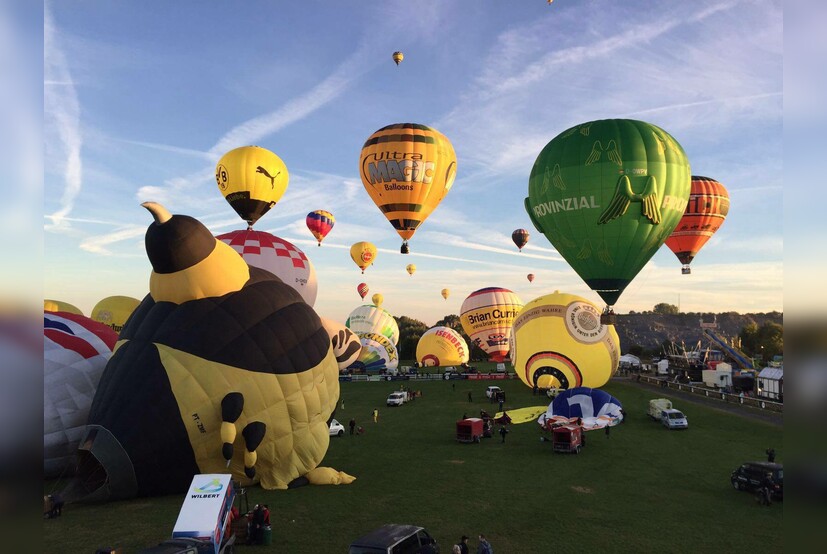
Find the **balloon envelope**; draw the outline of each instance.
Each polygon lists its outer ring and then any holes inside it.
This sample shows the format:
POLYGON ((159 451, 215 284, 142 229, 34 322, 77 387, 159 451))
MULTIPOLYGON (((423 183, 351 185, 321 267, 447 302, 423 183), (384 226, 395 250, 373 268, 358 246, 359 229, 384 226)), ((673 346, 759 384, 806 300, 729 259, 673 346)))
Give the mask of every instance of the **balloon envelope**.
POLYGON ((377 249, 372 243, 363 241, 352 245, 350 249, 350 255, 353 261, 362 271, 364 274, 365 269, 371 265, 375 260, 377 255, 377 249))
POLYGON ((527 280, 531 283, 534 281, 535 277, 535 275, 533 274, 528 274, 527 276, 527 280))
POLYGON ((374 333, 386 336, 394 345, 398 344, 399 338, 399 330, 398 325, 394 317, 387 311, 375 305, 363 305, 353 310, 346 321, 345 325, 357 334, 374 333))
POLYGON ((344 325, 327 318, 321 317, 320 319, 323 327, 330 337, 334 355, 340 371, 349 367, 357 360, 361 350, 361 343, 359 337, 344 325))
POLYGON ((110 327, 116 332, 120 332, 129 317, 135 309, 140 304, 140 300, 126 296, 110 296, 99 301, 92 310, 91 317, 92 319, 110 327))
POLYGON ((451 189, 456 175, 456 156, 450 141, 438 131, 427 126, 411 123, 402 123, 387 126, 373 133, 364 144, 360 156, 360 174, 362 182, 370 197, 402 238, 407 241, 434 210, 451 189))
POLYGON ((232 247, 246 261, 248 265, 269 271, 298 292, 306 303, 313 307, 317 296, 317 279, 314 266, 302 250, 286 240, 266 232, 251 230, 239 230, 217 236, 216 238, 232 247))
POLYGON ((551 243, 592 290, 596 291, 607 304, 614 305, 622 292, 676 227, 684 212, 690 189, 690 169, 686 154, 676 140, 659 127, 639 121, 618 119, 587 122, 564 131, 545 146, 532 168, 525 208, 534 225, 551 243))
POLYGON ((513 322, 523 303, 516 294, 507 289, 496 287, 490 287, 475 291, 468 296, 462 304, 460 317, 463 329, 473 342, 489 355, 494 362, 503 362, 509 350, 509 339, 513 322))
POLYGON ((444 288, 441 292, 441 295, 446 301, 450 295, 450 291, 448 288, 444 288))
POLYGON ((252 226, 258 219, 273 207, 286 191, 289 179, 289 175, 285 164, 277 155, 267 149, 256 146, 246 146, 231 150, 222 156, 216 167, 216 182, 221 193, 242 219, 252 226))
POLYGON ((416 265, 414 264, 408 264, 406 267, 406 271, 412 276, 416 271, 416 265))
POLYGON ((402 62, 404 58, 404 54, 400 51, 397 51, 392 54, 392 58, 395 63, 397 66, 402 62))
POLYGON ((365 283, 360 283, 357 287, 357 292, 363 300, 369 291, 369 286, 365 283))
POLYGON ((584 430, 592 430, 616 425, 622 421, 623 417, 621 412, 622 406, 619 400, 602 390, 586 387, 578 387, 567 390, 556 396, 549 406, 547 412, 538 419, 538 423, 545 426, 548 421, 564 423, 581 418, 584 430))
POLYGON ((383 335, 375 333, 362 333, 358 335, 360 339, 362 347, 358 359, 351 367, 363 371, 370 372, 396 369, 399 361, 396 347, 388 338, 383 335))
POLYGON ((512 240, 521 252, 522 247, 527 244, 530 234, 526 229, 521 229, 516 230, 512 232, 512 240))
POLYGON ((316 239, 319 245, 333 227, 335 223, 335 218, 332 213, 324 210, 317 210, 306 215, 306 225, 316 239))
POLYGON ((466 342, 458 333, 449 327, 440 326, 431 328, 422 335, 417 344, 416 353, 416 359, 422 366, 445 366, 458 365, 469 361, 469 350, 466 342))
POLYGON ((384 299, 383 295, 379 293, 375 293, 372 297, 372 301, 375 306, 380 307, 381 307, 382 303, 383 303, 384 299))
POLYGON ((706 177, 692 176, 690 196, 685 212, 678 225, 666 241, 666 245, 670 248, 684 266, 684 273, 689 273, 689 265, 700 250, 722 225, 729 211, 730 203, 728 192, 720 182, 706 177))
POLYGON ((620 352, 619 338, 613 325, 602 325, 600 321, 601 310, 594 304, 579 296, 556 292, 535 299, 526 304, 514 321, 511 337, 511 360, 516 373, 523 383, 530 387, 567 389, 580 386, 599 387, 607 383, 618 367, 620 352))
POLYGON ((82 311, 75 306, 69 303, 56 300, 46 299, 44 302, 44 311, 51 312, 62 312, 74 314, 79 315, 83 315, 82 311))

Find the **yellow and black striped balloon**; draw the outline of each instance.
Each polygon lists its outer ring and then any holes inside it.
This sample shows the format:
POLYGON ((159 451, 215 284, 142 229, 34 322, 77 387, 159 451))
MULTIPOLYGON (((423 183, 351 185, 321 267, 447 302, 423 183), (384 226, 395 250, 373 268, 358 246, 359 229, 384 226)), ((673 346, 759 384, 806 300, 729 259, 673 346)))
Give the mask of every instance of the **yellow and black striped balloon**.
POLYGON ((456 175, 456 156, 450 141, 438 131, 427 126, 411 123, 401 123, 387 126, 373 133, 364 144, 360 156, 360 173, 363 184, 371 198, 403 239, 407 242, 426 218, 430 215, 451 189, 456 175))

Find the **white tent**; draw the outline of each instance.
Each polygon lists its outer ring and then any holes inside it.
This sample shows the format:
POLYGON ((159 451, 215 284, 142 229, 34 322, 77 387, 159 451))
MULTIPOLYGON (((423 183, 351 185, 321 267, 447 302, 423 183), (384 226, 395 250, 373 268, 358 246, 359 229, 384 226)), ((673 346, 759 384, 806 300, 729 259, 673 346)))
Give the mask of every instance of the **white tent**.
POLYGON ((625 354, 620 357, 619 362, 621 366, 638 367, 642 364, 639 358, 633 355, 629 354, 625 354))

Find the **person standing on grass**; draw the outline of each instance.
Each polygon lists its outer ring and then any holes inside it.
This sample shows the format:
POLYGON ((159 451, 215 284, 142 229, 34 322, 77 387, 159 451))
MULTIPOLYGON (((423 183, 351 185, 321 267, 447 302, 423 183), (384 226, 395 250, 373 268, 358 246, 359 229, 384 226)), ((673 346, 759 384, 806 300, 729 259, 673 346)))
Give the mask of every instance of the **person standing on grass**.
POLYGON ((767 460, 770 464, 775 462, 775 452, 774 448, 771 447, 766 450, 767 460))
POLYGON ((610 425, 606 425, 605 430, 605 434, 607 439, 609 439, 610 435, 610 425))
POLYGON ((375 408, 373 412, 373 415, 374 423, 378 423, 379 417, 379 412, 378 408, 375 408))
POLYGON ((468 391, 467 395, 469 404, 471 401, 472 403, 472 395, 471 391, 468 391))
POLYGON ((505 425, 501 425, 499 433, 500 433, 501 437, 502 438, 501 443, 505 443, 506 439, 506 435, 508 431, 505 425))
POLYGON ((493 549, 483 534, 479 534, 478 541, 479 539, 479 544, 477 550, 477 554, 493 554, 493 549))
POLYGON ((469 552, 468 541, 469 537, 465 535, 462 535, 461 539, 457 546, 459 547, 460 554, 469 554, 469 552))
POLYGON ((351 436, 354 435, 356 424, 355 418, 351 418, 349 425, 350 434, 351 436))

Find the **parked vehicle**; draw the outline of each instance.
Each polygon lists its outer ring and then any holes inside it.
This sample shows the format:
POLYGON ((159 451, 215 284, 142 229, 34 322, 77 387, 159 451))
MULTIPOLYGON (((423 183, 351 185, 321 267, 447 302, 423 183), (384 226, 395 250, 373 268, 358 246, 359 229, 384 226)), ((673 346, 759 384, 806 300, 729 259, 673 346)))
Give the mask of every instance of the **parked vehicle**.
POLYGON ((406 393, 402 392, 392 392, 387 398, 387 406, 399 406, 403 405, 406 399, 406 393))
POLYGON ((342 436, 345 430, 344 426, 335 419, 332 419, 329 426, 329 436, 342 436))
POLYGON ((349 554, 439 554, 440 550, 436 541, 423 527, 412 525, 387 524, 353 541, 349 548, 349 554))
POLYGON ((758 461, 756 462, 747 462, 742 465, 731 473, 731 484, 737 490, 743 490, 751 492, 756 492, 761 489, 768 474, 774 483, 772 493, 773 497, 778 499, 783 500, 783 464, 758 461))
POLYGON ((484 420, 480 418, 468 418, 456 421, 456 440, 460 442, 469 443, 478 443, 483 435, 484 434, 485 424, 484 420))
POLYGON ((497 399, 500 393, 504 393, 499 386, 488 386, 485 392, 486 397, 489 399, 497 399))
POLYGON ((684 414, 680 411, 675 409, 662 410, 661 419, 661 423, 669 429, 688 429, 688 420, 684 414))
POLYGON ((658 399, 653 399, 649 401, 648 415, 655 421, 660 421, 662 412, 664 410, 672 408, 672 403, 669 399, 660 398, 658 399))
POLYGON ((575 425, 564 425, 552 428, 552 444, 554 452, 563 452, 579 454, 583 445, 583 430, 581 426, 575 425))

